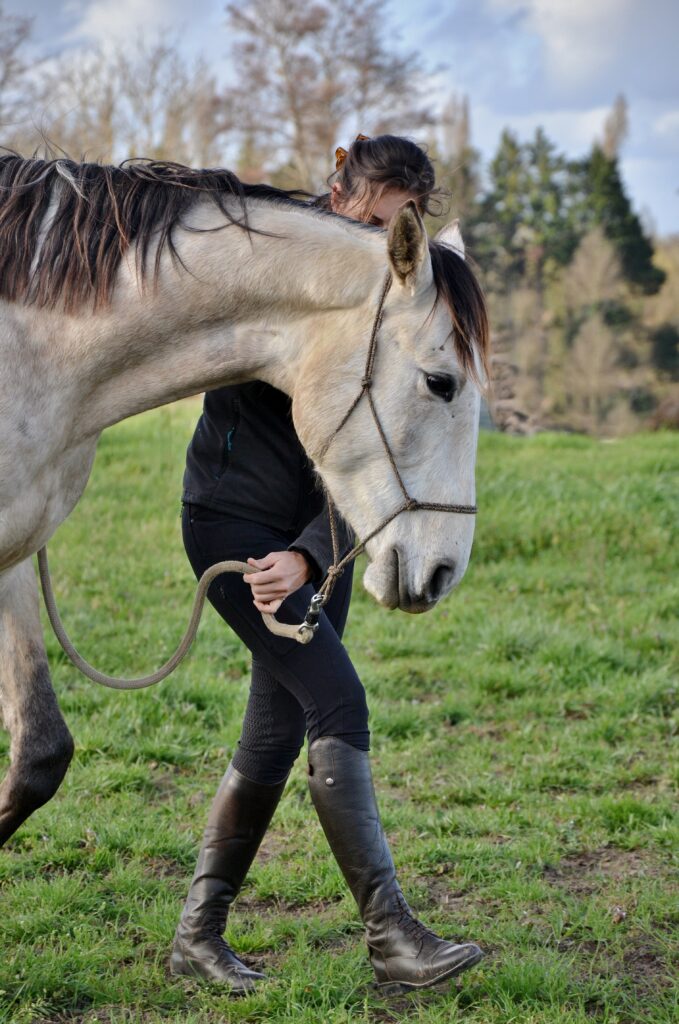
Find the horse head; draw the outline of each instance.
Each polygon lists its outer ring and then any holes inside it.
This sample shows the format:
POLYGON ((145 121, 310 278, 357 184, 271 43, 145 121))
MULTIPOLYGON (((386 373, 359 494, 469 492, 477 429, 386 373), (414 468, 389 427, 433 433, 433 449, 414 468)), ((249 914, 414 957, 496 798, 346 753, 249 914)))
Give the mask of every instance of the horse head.
POLYGON ((322 343, 303 365, 292 403, 297 431, 339 509, 360 538, 367 538, 368 567, 363 580, 367 590, 383 605, 414 613, 428 610, 460 582, 469 561, 474 531, 474 515, 442 509, 403 508, 407 501, 445 506, 473 506, 476 498, 474 473, 481 389, 487 365, 487 324, 482 294, 464 259, 464 249, 456 221, 443 230, 431 245, 414 203, 408 203, 394 216, 385 241, 391 284, 383 300, 382 316, 375 335, 374 360, 368 358, 369 340, 379 304, 373 301, 357 334, 356 323, 338 313, 322 343))

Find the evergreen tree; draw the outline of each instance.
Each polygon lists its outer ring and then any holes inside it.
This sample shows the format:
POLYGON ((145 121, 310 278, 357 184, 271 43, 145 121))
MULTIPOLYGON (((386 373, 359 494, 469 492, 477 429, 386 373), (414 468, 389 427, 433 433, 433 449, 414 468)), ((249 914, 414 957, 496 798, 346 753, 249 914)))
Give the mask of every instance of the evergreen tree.
POLYGON ((665 280, 665 272, 653 264, 653 245, 643 230, 640 220, 633 210, 621 179, 617 157, 608 157, 600 146, 596 145, 582 166, 585 204, 584 217, 592 225, 600 225, 618 252, 625 278, 647 295, 656 294, 665 280))
POLYGON ((595 431, 604 430, 610 416, 635 418, 632 397, 643 383, 653 358, 670 375, 673 371, 673 336, 661 331, 651 339, 640 323, 634 291, 652 295, 664 281, 664 272, 653 265, 653 249, 625 193, 612 144, 614 130, 621 139, 623 127, 622 106, 615 125, 609 126, 611 157, 597 145, 586 160, 571 161, 559 152, 541 129, 525 144, 506 129, 489 168, 489 187, 480 201, 478 222, 474 226, 476 250, 491 303, 494 331, 509 361, 519 367, 515 390, 522 408, 547 420, 595 431), (586 396, 578 382, 588 358, 593 368, 586 396))
POLYGON ((673 380, 679 380, 679 330, 675 325, 667 323, 656 328, 651 335, 651 357, 653 365, 661 372, 668 375, 673 380))
POLYGON ((525 173, 522 148, 516 136, 506 128, 502 133, 498 149, 488 168, 489 186, 480 205, 476 227, 476 257, 487 278, 489 287, 500 292, 523 275, 525 263, 523 246, 519 233, 523 222, 525 183, 525 173))
POLYGON ((568 264, 583 232, 577 216, 580 184, 573 174, 573 168, 540 128, 530 142, 521 144, 511 131, 505 130, 502 134, 498 149, 489 167, 489 187, 480 206, 478 230, 480 264, 508 288, 521 279, 529 279, 539 285, 559 267, 568 264))

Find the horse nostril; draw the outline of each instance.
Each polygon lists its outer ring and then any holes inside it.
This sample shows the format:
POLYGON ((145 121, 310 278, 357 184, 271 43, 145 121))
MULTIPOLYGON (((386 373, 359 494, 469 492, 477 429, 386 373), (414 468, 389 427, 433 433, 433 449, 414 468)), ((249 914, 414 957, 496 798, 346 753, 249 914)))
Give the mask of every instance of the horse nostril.
POLYGON ((430 583, 428 588, 430 599, 434 601, 438 599, 451 588, 455 573, 455 564, 442 563, 436 568, 431 578, 430 583))

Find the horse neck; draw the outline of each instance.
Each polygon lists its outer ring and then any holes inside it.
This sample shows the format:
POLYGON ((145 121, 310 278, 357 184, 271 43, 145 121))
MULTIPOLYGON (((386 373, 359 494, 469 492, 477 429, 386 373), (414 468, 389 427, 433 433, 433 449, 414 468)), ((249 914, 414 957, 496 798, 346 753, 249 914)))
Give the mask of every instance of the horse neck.
MULTIPOLYGON (((70 348, 77 358, 80 393, 88 398, 77 421, 83 434, 94 433, 128 416, 221 385, 260 378, 291 394, 310 338, 304 324, 373 302, 380 285, 386 260, 383 237, 336 219, 295 208, 261 203, 249 203, 250 227, 269 234, 248 233, 234 226, 223 230, 178 230, 175 243, 186 270, 163 254, 157 286, 139 290, 132 251, 121 269, 111 307, 99 314, 72 318, 70 348)), ((190 225, 194 228, 215 228, 220 222, 214 209, 196 208, 190 225)))

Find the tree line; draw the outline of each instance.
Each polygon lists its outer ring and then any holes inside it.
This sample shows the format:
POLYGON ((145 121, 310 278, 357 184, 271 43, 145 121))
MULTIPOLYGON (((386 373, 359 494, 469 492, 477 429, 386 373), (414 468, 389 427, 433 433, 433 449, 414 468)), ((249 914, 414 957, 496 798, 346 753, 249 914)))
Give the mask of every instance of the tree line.
POLYGON ((679 240, 667 240, 657 246, 632 206, 620 173, 619 152, 628 127, 625 98, 619 96, 590 151, 577 160, 564 156, 540 128, 524 143, 505 129, 487 169, 470 143, 468 105, 455 101, 448 108, 448 137, 452 140, 440 161, 444 174, 451 183, 470 246, 482 271, 491 309, 497 370, 495 410, 497 420, 518 431, 547 426, 602 434, 624 433, 651 423, 679 426, 677 399, 679 379, 679 299, 676 289, 679 240))
POLYGON ((122 45, 35 56, 32 19, 8 15, 0 4, 0 119, 3 145, 28 154, 46 149, 109 163, 133 156, 170 159, 199 166, 230 165, 244 178, 315 191, 325 188, 335 146, 348 143, 355 134, 402 133, 426 143, 436 163, 439 183, 450 195, 450 212, 460 218, 471 257, 476 261, 489 300, 495 354, 494 417, 502 428, 523 431, 550 427, 610 435, 672 420, 679 382, 679 240, 656 242, 633 208, 620 174, 619 155, 628 128, 625 99, 619 96, 590 151, 579 159, 566 158, 540 128, 528 142, 505 129, 487 166, 472 143, 470 105, 466 97, 453 96, 441 111, 433 103, 425 61, 384 30, 389 23, 387 0, 250 0, 224 8, 224 36, 233 69, 232 82, 220 82, 204 58, 189 60, 169 34, 122 45))

